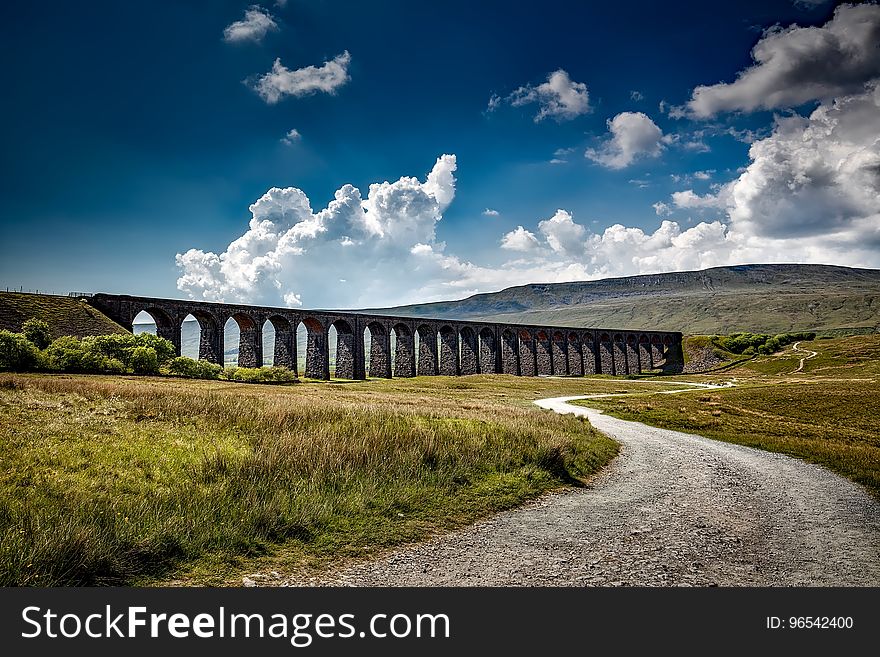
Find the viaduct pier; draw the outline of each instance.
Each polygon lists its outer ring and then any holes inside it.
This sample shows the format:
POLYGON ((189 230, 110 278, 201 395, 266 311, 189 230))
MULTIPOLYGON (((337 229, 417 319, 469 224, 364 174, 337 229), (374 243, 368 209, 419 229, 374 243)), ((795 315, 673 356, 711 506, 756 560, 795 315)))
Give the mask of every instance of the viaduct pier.
POLYGON ((565 327, 375 315, 357 312, 291 309, 98 293, 79 297, 130 331, 136 316, 143 311, 153 317, 158 335, 171 341, 180 355, 182 322, 191 314, 198 322, 200 329, 199 358, 223 365, 224 361, 224 327, 230 318, 240 327, 239 364, 243 367, 262 367, 265 348, 272 349, 274 364, 290 368, 299 375, 296 337, 300 324, 308 330, 304 376, 323 380, 330 379, 329 329, 334 328, 337 336, 335 377, 349 379, 408 377, 428 375, 464 375, 482 373, 499 373, 524 376, 550 375, 635 374, 651 369, 680 370, 683 365, 682 333, 674 332, 565 327), (274 345, 263 345, 263 325, 271 321, 275 334, 274 345), (364 337, 369 333, 369 360, 364 337))

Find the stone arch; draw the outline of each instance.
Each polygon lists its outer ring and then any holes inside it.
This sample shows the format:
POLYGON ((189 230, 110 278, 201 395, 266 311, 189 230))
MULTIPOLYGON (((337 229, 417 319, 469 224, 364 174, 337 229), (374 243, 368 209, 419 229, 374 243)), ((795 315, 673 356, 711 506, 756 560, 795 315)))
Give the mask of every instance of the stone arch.
POLYGON ((279 367, 284 367, 296 372, 297 369, 296 364, 297 356, 296 349, 295 330, 288 318, 278 314, 272 314, 266 319, 266 323, 272 326, 274 331, 273 358, 273 365, 279 367))
POLYGON ((135 308, 132 316, 132 332, 145 332, 143 331, 135 331, 134 326, 134 321, 142 312, 147 314, 151 317, 156 328, 156 336, 168 340, 174 345, 176 354, 180 355, 181 346, 180 331, 180 326, 181 320, 165 309, 154 305, 148 305, 142 308, 135 308))
POLYGON ((234 327, 238 329, 239 337, 238 354, 237 363, 239 367, 257 368, 262 366, 262 322, 258 322, 253 316, 248 313, 240 311, 235 311, 229 315, 224 325, 224 333, 230 320, 234 321, 234 327))
POLYGON ((301 324, 306 328, 305 373, 306 377, 323 380, 330 380, 329 357, 328 330, 320 320, 314 317, 306 316, 301 319, 301 324))
POLYGON ((530 331, 524 328, 519 330, 518 334, 519 346, 519 359, 521 376, 533 376, 537 375, 535 343, 534 337, 530 331))
POLYGON ((438 374, 437 334, 435 329, 431 326, 427 324, 422 324, 417 327, 418 347, 417 372, 419 376, 433 376, 438 374))
POLYGON ((552 332, 552 344, 551 342, 553 373, 564 376, 568 374, 568 368, 567 343, 565 334, 560 329, 552 332))
POLYGON ((348 379, 355 379, 358 368, 356 363, 357 353, 355 342, 356 337, 351 323, 345 319, 339 318, 331 323, 331 327, 335 329, 336 335, 335 368, 334 372, 335 378, 348 379))
POLYGON ((478 374, 479 370, 479 342, 476 331, 469 326, 464 326, 459 333, 460 355, 460 373, 463 375, 478 374))
POLYGON ((551 338, 549 332, 541 329, 535 333, 536 363, 537 373, 540 375, 553 375, 551 338))
POLYGON ((508 327, 503 330, 501 334, 501 369, 502 373, 512 375, 520 375, 518 341, 516 333, 508 327))
POLYGON ((392 374, 392 365, 390 337, 390 333, 385 326, 377 321, 371 321, 365 329, 365 333, 369 331, 370 341, 369 375, 373 377, 387 378, 391 378, 392 374))
POLYGON ((582 346, 581 337, 575 332, 570 332, 568 335, 567 353, 568 357, 568 374, 574 376, 584 376, 582 346))
POLYGON ((396 377, 413 377, 416 373, 415 343, 413 333, 409 326, 404 323, 398 323, 394 325, 392 330, 395 338, 395 347, 394 370, 393 375, 396 377))
POLYGON ((497 372, 497 346, 494 333, 489 327, 483 327, 478 334, 479 342, 479 369, 481 374, 491 374, 497 372))
POLYGON ((442 325, 438 331, 439 367, 439 374, 449 376, 457 376, 459 373, 459 364, 458 359, 459 353, 458 334, 450 325, 442 325))
POLYGON ((599 355, 598 363, 601 373, 611 375, 615 374, 614 357, 614 350, 611 336, 608 332, 604 332, 599 335, 598 347, 599 355))

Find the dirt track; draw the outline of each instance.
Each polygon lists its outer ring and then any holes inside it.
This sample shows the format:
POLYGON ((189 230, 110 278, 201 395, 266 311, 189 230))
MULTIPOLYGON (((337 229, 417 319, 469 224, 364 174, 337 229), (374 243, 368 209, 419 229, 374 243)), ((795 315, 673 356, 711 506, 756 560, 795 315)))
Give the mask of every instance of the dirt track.
POLYGON ((621 455, 587 488, 550 495, 533 504, 498 515, 465 530, 403 549, 382 560, 352 566, 317 584, 426 586, 569 585, 735 586, 740 585, 880 585, 880 504, 861 488, 824 469, 789 457, 612 418, 592 409, 566 404, 570 397, 536 401, 544 408, 586 416, 595 427, 622 443, 621 455))

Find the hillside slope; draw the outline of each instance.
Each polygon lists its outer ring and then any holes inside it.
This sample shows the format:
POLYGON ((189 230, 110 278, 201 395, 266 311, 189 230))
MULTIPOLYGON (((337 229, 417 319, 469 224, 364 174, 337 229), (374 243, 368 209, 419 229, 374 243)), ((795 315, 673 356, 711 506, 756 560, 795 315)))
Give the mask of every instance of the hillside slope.
POLYGON ((9 292, 0 292, 0 329, 19 331, 24 321, 33 317, 46 321, 54 338, 64 335, 73 335, 80 336, 109 334, 126 332, 122 327, 97 310, 86 303, 71 297, 37 294, 9 292))
POLYGON ((781 332, 795 330, 824 330, 847 327, 870 330, 880 326, 880 270, 818 265, 744 265, 689 272, 679 272, 557 284, 533 284, 509 288, 495 293, 481 294, 459 301, 412 305, 372 311, 415 316, 478 319, 572 326, 599 326, 634 329, 647 327, 691 333, 727 333, 737 331, 781 332))

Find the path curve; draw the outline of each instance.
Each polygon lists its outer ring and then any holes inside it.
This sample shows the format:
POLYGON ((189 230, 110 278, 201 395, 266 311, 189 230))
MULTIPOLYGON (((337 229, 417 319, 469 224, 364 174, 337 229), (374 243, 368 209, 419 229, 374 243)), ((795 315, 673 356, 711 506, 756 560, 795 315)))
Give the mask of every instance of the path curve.
POLYGON ((600 585, 673 586, 880 585, 880 504, 860 487, 820 467, 790 457, 609 417, 596 410, 567 403, 580 397, 557 397, 534 402, 545 409, 587 417, 596 428, 622 443, 621 454, 588 487, 549 495, 534 503, 497 515, 463 530, 401 549, 384 559, 351 566, 328 579, 312 584, 399 586, 600 585))
POLYGON ((817 357, 819 352, 805 349, 800 349, 799 346, 800 342, 795 342, 793 345, 793 351, 796 351, 808 353, 809 355, 800 359, 798 368, 791 373, 800 373, 803 369, 805 361, 813 358, 817 357))

